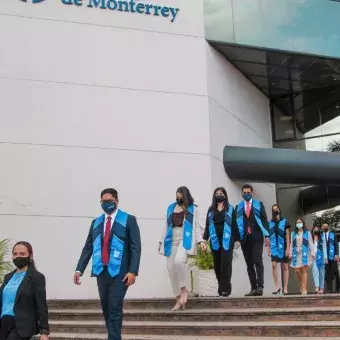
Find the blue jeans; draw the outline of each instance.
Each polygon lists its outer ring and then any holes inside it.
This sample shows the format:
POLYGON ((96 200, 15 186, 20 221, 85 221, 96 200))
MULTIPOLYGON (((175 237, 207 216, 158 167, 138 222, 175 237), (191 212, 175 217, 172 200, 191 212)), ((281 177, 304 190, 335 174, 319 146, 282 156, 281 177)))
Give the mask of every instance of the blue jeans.
POLYGON ((319 268, 318 268, 315 260, 314 259, 312 266, 313 278, 315 287, 319 287, 320 289, 324 289, 325 275, 325 265, 323 265, 319 268))

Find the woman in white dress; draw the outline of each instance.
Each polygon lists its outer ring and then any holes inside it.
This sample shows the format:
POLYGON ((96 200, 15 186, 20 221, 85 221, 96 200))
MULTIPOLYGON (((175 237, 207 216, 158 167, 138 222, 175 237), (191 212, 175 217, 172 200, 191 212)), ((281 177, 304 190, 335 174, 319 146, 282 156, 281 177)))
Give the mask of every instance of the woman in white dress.
POLYGON ((296 220, 295 228, 291 235, 290 251, 291 267, 294 268, 300 285, 300 291, 302 295, 307 295, 307 280, 308 276, 307 272, 313 261, 315 257, 315 250, 311 233, 307 229, 305 223, 301 217, 296 220))
POLYGON ((176 196, 176 202, 170 204, 167 210, 167 214, 164 233, 158 248, 159 253, 167 257, 167 265, 172 288, 177 300, 173 310, 185 309, 188 297, 188 291, 187 287, 189 274, 188 262, 188 256, 196 255, 197 245, 201 245, 200 246, 204 252, 207 248, 202 236, 203 231, 200 224, 199 219, 197 206, 194 204, 194 200, 188 188, 183 186, 177 189, 176 196))

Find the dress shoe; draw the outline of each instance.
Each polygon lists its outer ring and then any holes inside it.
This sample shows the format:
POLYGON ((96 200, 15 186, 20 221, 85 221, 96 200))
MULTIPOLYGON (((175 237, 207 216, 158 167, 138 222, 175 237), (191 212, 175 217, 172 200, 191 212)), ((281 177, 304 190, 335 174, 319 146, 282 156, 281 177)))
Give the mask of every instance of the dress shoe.
POLYGON ((259 296, 263 296, 263 287, 257 287, 256 294, 254 295, 259 296))
POLYGON ((246 297, 255 296, 256 296, 257 290, 253 289, 247 294, 245 294, 246 297))

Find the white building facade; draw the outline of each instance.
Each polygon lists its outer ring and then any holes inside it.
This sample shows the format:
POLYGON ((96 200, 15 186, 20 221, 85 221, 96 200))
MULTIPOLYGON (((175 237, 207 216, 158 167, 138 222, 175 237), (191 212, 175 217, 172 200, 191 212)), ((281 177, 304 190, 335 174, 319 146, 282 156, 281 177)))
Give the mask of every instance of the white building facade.
MULTIPOLYGON (((226 186, 232 205, 240 200, 240 183, 236 184, 225 175, 222 158, 224 145, 272 147, 272 141, 268 99, 205 41, 203 0, 154 0, 129 2, 129 7, 116 1, 80 0, 46 0, 36 3, 32 0, 0 0, 0 147, 1 162, 0 175, 0 239, 9 238, 13 241, 26 240, 32 243, 37 267, 46 275, 48 298, 98 298, 96 280, 90 278, 89 267, 79 288, 72 283, 73 274, 92 219, 101 213, 99 192, 108 186, 118 189, 121 209, 137 216, 142 236, 142 260, 138 280, 128 293, 129 298, 170 297, 171 293, 165 259, 157 254, 158 241, 163 227, 166 208, 175 198, 176 189, 183 184, 189 188, 199 206, 202 225, 215 187, 226 186)), ((233 266, 233 296, 240 296, 250 291, 249 282, 242 253, 233 266)), ((264 201, 268 213, 275 202, 275 185, 254 184, 256 197, 264 201)), ((264 252, 266 293, 272 292, 271 264, 264 252)))

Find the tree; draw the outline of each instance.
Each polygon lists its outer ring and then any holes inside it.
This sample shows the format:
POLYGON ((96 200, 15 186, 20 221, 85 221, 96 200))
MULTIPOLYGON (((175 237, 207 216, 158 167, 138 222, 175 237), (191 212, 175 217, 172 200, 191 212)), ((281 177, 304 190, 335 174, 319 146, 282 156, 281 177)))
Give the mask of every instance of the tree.
POLYGON ((2 283, 5 275, 13 269, 12 262, 7 260, 9 252, 10 252, 10 241, 9 239, 5 239, 0 241, 0 283, 2 283))
POLYGON ((328 144, 327 149, 328 152, 339 153, 340 153, 340 140, 336 140, 338 141, 333 141, 328 144))

